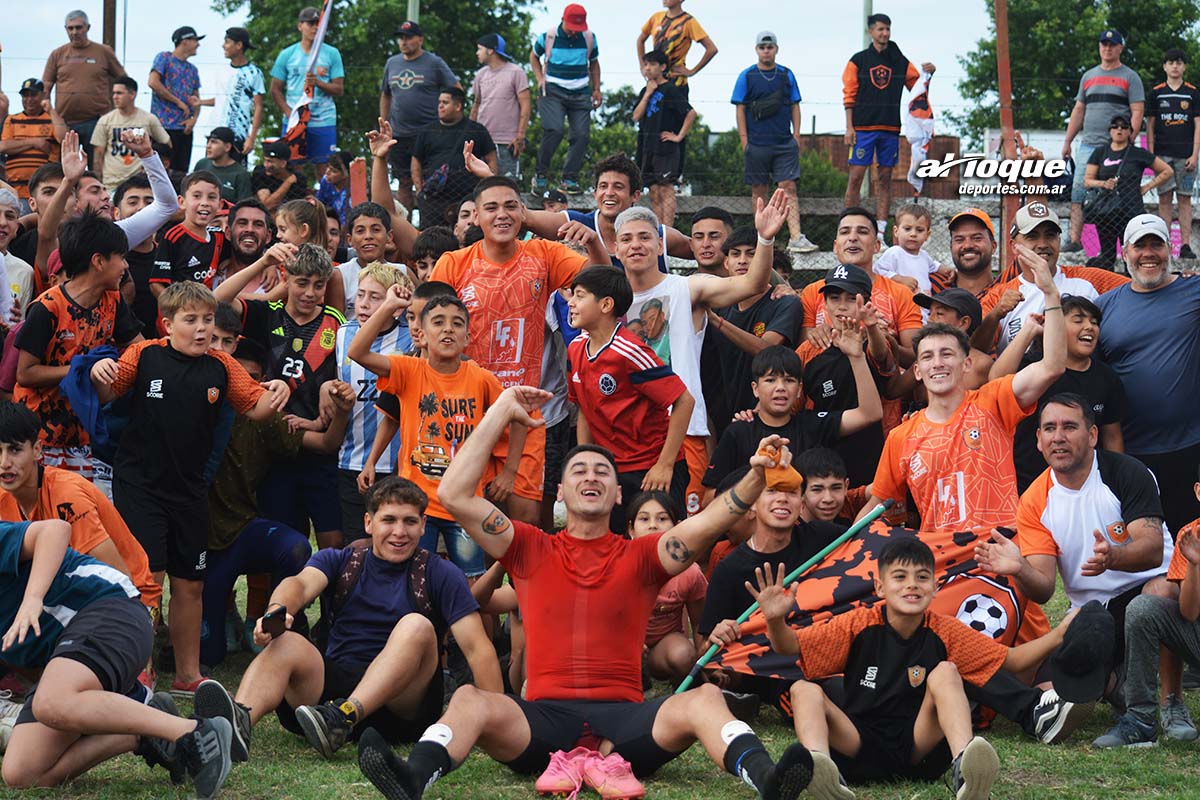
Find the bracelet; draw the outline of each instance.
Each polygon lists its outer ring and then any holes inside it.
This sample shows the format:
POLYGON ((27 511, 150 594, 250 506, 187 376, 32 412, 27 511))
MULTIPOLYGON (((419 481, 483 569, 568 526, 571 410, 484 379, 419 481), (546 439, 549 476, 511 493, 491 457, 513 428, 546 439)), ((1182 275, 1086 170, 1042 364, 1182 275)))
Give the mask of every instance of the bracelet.
POLYGON ((1062 310, 1062 306, 1060 305, 1056 305, 1058 306, 1048 307, 1044 308, 1044 312, 1047 312, 1057 310, 1062 310))
POLYGON ((773 246, 776 237, 772 237, 769 239, 765 238, 758 234, 758 244, 761 246, 773 246))
POLYGON ((729 498, 736 508, 737 507, 740 511, 744 512, 749 510, 751 506, 738 497, 733 487, 731 487, 728 493, 729 498))

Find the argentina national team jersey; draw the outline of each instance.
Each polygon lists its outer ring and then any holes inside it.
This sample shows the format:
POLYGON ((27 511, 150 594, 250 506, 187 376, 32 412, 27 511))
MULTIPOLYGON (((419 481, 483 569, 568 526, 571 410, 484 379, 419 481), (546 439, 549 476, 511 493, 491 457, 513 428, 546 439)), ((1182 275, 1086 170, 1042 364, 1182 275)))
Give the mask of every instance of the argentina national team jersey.
MULTIPOLYGON (((89 556, 68 549, 43 601, 43 611, 39 620, 41 635, 36 637, 31 629, 23 644, 15 643, 3 653, 3 660, 8 664, 20 667, 41 668, 48 662, 64 629, 79 611, 92 603, 106 598, 124 596, 135 600, 140 596, 138 591, 123 573, 89 556)), ((0 581, 4 582, 0 595, 0 630, 9 630, 22 603, 33 561, 20 561, 21 548, 29 522, 0 522, 0 581)))
MULTIPOLYGON (((391 397, 395 405, 394 416, 398 416, 399 407, 393 396, 380 394, 376 389, 377 376, 349 358, 347 352, 349 344, 362 325, 356 320, 352 320, 338 329, 335 353, 339 379, 349 384, 356 396, 347 426, 345 438, 339 452, 339 469, 361 471, 373 445, 380 420, 380 412, 375 403, 382 397, 391 397)), ((398 324, 372 342, 371 352, 384 355, 408 353, 412 346, 409 328, 404 324, 398 324)), ((395 473, 401 438, 395 436, 376 462, 377 472, 395 473)))

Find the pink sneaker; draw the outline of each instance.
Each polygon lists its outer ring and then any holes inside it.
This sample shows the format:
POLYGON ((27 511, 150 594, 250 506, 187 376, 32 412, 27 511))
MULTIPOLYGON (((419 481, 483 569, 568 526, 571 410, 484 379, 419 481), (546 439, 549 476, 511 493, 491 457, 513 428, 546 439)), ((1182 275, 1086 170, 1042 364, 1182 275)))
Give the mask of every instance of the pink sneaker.
POLYGON ((574 800, 583 786, 585 764, 589 758, 597 755, 594 751, 581 747, 577 747, 569 752, 557 751, 551 754, 549 765, 535 783, 535 790, 541 795, 565 796, 568 800, 574 800))
POLYGON ((606 800, 634 800, 644 797, 645 793, 644 787, 633 774, 631 764, 614 752, 607 757, 594 753, 585 761, 583 775, 585 783, 606 800))

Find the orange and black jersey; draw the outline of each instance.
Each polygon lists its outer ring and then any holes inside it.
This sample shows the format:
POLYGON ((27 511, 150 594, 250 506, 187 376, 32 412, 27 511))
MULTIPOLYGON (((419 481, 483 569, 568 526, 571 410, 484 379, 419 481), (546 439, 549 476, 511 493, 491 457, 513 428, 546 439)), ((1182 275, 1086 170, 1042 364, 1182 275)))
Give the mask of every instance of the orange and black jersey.
MULTIPOLYGON (((85 354, 102 345, 125 345, 142 333, 142 326, 116 290, 104 292, 96 304, 88 309, 80 305, 69 295, 70 282, 45 291, 29 304, 24 322, 16 336, 16 347, 34 356, 42 365, 58 367, 69 365, 73 357, 85 354)), ((41 437, 43 444, 56 447, 74 447, 88 444, 90 439, 72 408, 57 386, 29 387, 17 385, 14 390, 14 400, 24 404, 40 416, 43 426, 41 437)))
POLYGON ((166 338, 140 342, 127 349, 118 360, 118 375, 112 387, 116 395, 130 394, 131 416, 138 424, 129 425, 120 441, 114 465, 114 480, 134 487, 173 506, 187 501, 204 502, 208 494, 203 472, 213 448, 213 437, 223 400, 228 398, 233 408, 241 414, 255 406, 264 391, 230 354, 212 350, 200 356, 189 356, 174 350, 166 338))
POLYGON ((309 419, 315 418, 318 413, 320 384, 337 377, 337 367, 334 355, 337 330, 345 321, 343 314, 326 305, 314 319, 304 324, 297 323, 286 311, 284 301, 245 300, 242 334, 263 344, 269 351, 268 379, 280 378, 286 381, 293 392, 285 411, 309 419))
POLYGON ((213 227, 207 228, 205 239, 199 239, 181 223, 169 229, 157 246, 150 283, 165 284, 187 281, 200 282, 211 288, 218 266, 226 253, 226 238, 222 229, 213 227))
POLYGON ((872 45, 852 56, 843 73, 844 107, 853 109, 852 119, 854 130, 900 132, 900 99, 905 88, 912 88, 920 77, 920 70, 906 58, 895 43, 890 42, 882 54, 872 45))
POLYGON ((926 678, 943 661, 953 662, 965 683, 982 686, 1002 667, 1009 651, 1006 646, 948 616, 927 611, 924 622, 909 639, 904 639, 888 624, 886 606, 881 602, 871 607, 860 607, 835 616, 827 622, 795 630, 800 652, 797 663, 809 681, 844 673, 844 700, 838 705, 853 718, 871 718, 884 724, 913 723, 924 699, 926 678))

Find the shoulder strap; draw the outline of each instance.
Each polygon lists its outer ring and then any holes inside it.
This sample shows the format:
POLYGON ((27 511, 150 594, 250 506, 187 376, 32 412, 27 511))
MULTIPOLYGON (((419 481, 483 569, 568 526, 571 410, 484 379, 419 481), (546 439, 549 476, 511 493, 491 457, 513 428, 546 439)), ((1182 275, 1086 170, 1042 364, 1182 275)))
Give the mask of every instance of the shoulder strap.
POLYGON ((583 32, 586 48, 586 61, 590 64, 592 54, 594 50, 595 38, 594 34, 590 29, 583 32))
POLYGON ((362 571, 371 542, 367 537, 353 542, 350 546, 350 552, 343 561, 341 569, 334 584, 330 610, 332 616, 336 616, 344 606, 362 571))
POLYGON ((547 68, 549 66, 552 52, 557 33, 557 26, 555 26, 546 33, 544 47, 547 68))
POLYGON ((414 610, 436 623, 434 627, 439 627, 436 614, 429 591, 428 580, 428 566, 431 555, 428 550, 418 547, 413 555, 409 570, 408 592, 410 604, 414 610))

